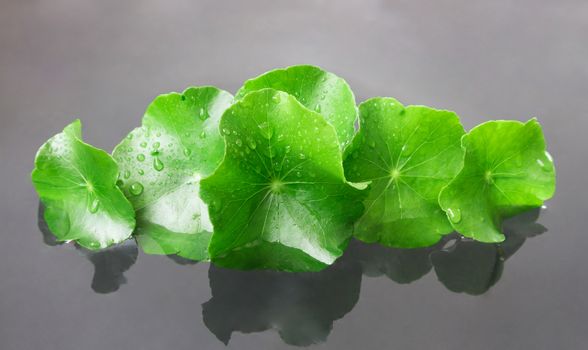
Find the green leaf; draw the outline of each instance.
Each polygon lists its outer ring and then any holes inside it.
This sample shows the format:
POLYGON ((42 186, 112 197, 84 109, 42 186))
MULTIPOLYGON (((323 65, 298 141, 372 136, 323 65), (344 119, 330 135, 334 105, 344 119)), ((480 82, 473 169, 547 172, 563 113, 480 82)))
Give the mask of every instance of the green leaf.
POLYGON ((298 99, 298 101, 308 108, 321 114, 336 130, 341 147, 344 148, 351 140, 355 132, 354 125, 357 115, 354 96, 348 84, 341 78, 318 67, 307 65, 299 65, 270 71, 245 82, 243 86, 236 94, 236 100, 241 99, 250 92, 266 88, 271 88, 289 93, 298 99))
POLYGON ((82 246, 91 249, 100 249, 125 240, 131 235, 135 225, 134 212, 131 205, 116 185, 118 170, 117 165, 108 153, 82 142, 81 122, 76 120, 40 147, 35 160, 35 168, 32 173, 33 184, 45 207, 45 219, 49 228, 59 241, 75 241, 82 246))
POLYGON ((471 130, 462 140, 462 147, 466 150, 463 168, 457 176, 440 194, 439 203, 446 212, 454 228, 463 235, 484 242, 500 242, 504 240, 501 228, 503 219, 531 208, 541 206, 543 202, 551 197, 555 190, 555 170, 551 156, 547 153, 544 138, 540 125, 534 118, 525 123, 514 121, 493 121, 484 123, 471 130))
POLYGON ((209 213, 215 229, 209 248, 209 253, 213 262, 220 266, 245 269, 262 268, 296 271, 320 270, 330 264, 343 253, 351 235, 352 224, 361 214, 364 194, 346 183, 343 172, 341 154, 334 129, 321 115, 304 107, 291 95, 271 89, 264 89, 249 94, 226 111, 221 121, 221 130, 225 136, 226 148, 225 158, 213 175, 201 181, 201 196, 209 206, 209 213))
POLYGON ((157 254, 177 254, 183 257, 195 260, 207 259, 206 250, 212 231, 212 225, 209 220, 206 206, 199 197, 199 189, 200 179, 211 174, 221 161, 224 153, 224 141, 218 129, 220 117, 233 100, 232 96, 226 92, 213 87, 192 87, 181 93, 172 93, 159 96, 149 105, 143 118, 142 126, 132 131, 114 150, 114 157, 119 164, 121 172, 119 183, 125 194, 132 203, 137 213, 137 242, 146 253, 157 254))
POLYGON ((365 202, 366 211, 357 223, 354 235, 365 242, 378 242, 384 245, 393 247, 410 248, 429 246, 439 241, 442 236, 452 231, 452 227, 438 204, 438 195, 441 190, 458 172, 462 164, 463 152, 460 146, 460 140, 464 133, 458 117, 454 112, 437 110, 422 106, 403 106, 393 98, 372 98, 359 105, 360 130, 347 150, 344 165, 346 177, 351 182, 371 182, 370 194, 365 202))

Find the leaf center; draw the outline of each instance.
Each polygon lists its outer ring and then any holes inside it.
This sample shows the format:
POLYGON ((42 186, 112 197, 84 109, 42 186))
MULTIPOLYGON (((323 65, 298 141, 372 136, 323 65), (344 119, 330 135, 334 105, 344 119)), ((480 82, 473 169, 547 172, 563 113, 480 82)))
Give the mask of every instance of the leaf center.
POLYGON ((270 183, 270 190, 275 193, 280 193, 284 186, 284 183, 279 179, 272 179, 270 183))

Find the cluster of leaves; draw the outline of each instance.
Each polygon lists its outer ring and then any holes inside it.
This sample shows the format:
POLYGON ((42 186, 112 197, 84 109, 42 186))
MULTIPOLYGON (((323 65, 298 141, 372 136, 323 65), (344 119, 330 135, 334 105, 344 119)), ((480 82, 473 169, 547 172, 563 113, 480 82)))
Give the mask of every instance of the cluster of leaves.
POLYGON ((456 113, 422 106, 404 106, 393 98, 371 98, 356 107, 353 93, 344 80, 315 66, 297 66, 274 70, 246 82, 235 96, 214 87, 195 87, 157 97, 146 110, 141 126, 132 131, 110 154, 83 143, 78 119, 39 148, 32 176, 33 183, 46 208, 45 217, 48 225, 59 241, 73 240, 90 249, 105 248, 134 236, 145 253, 174 254, 193 260, 211 260, 219 266, 244 269, 262 268, 290 271, 317 271, 333 263, 346 248, 352 235, 361 240, 399 248, 429 247, 453 231, 482 242, 499 242, 505 239, 501 228, 503 219, 540 205, 553 195, 555 188, 555 170, 538 121, 488 121, 465 133, 456 113), (359 116, 359 130, 354 128, 359 116))

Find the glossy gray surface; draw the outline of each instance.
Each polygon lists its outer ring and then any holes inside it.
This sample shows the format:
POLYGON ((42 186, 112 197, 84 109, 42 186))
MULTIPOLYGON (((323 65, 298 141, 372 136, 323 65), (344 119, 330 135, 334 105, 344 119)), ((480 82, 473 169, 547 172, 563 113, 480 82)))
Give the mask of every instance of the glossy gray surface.
POLYGON ((588 10, 586 1, 272 1, 158 1, 3 0, 0 5, 0 344, 2 350, 29 349, 224 349, 222 340, 235 349, 289 348, 316 342, 316 349, 586 349, 588 338, 588 271, 586 262, 588 197, 585 188, 587 166, 588 10), (299 63, 317 64, 347 79, 360 101, 375 95, 393 96, 407 104, 423 104, 457 111, 467 129, 487 119, 526 119, 536 115, 542 124, 558 170, 558 191, 538 220, 549 231, 522 242, 522 238, 545 230, 520 218, 512 227, 514 238, 501 250, 464 241, 449 252, 395 252, 356 244, 337 266, 317 275, 292 275, 209 270, 209 264, 182 264, 165 257, 147 256, 130 245, 103 254, 89 255, 73 247, 46 245, 37 222, 38 199, 28 179, 37 147, 77 116, 83 120, 87 142, 109 150, 138 123, 145 107, 159 93, 182 90, 189 85, 215 85, 234 92, 244 80, 269 69, 299 63), (477 296, 449 291, 483 292, 495 282, 487 292, 477 296))

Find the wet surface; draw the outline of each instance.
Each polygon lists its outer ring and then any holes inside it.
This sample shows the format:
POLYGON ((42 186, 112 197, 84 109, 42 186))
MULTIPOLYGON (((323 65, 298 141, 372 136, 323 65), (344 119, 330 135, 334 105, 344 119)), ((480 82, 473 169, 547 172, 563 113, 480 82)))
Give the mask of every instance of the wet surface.
POLYGON ((60 0, 56 1, 4 1, 0 20, 0 349, 250 349, 312 347, 328 349, 524 349, 582 349, 586 347, 588 271, 586 261, 588 199, 585 184, 588 119, 584 108, 588 82, 588 6, 582 1, 461 2, 426 3, 419 1, 358 1, 252 2, 182 1, 127 3, 60 0), (318 64, 348 80, 359 102, 375 95, 393 96, 406 104, 423 104, 457 111, 467 129, 489 119, 527 119, 535 115, 542 124, 558 173, 557 195, 542 209, 516 217, 505 224, 508 240, 500 245, 482 244, 452 235, 428 249, 398 250, 353 241, 344 258, 320 273, 239 272, 178 258, 145 255, 132 242, 95 253, 71 244, 57 244, 47 230, 29 176, 37 147, 76 117, 82 118, 86 141, 110 151, 137 124, 146 105, 159 93, 182 90, 189 85, 214 85, 235 93, 242 81, 272 68, 300 63, 318 64))

